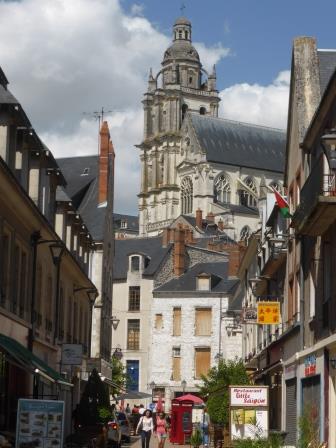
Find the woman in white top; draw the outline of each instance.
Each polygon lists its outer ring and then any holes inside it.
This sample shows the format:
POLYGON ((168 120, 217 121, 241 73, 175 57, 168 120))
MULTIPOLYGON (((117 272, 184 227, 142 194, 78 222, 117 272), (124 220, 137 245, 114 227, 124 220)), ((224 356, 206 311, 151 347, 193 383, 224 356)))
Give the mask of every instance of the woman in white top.
POLYGON ((152 414, 150 410, 146 410, 144 414, 140 419, 136 429, 136 433, 138 433, 141 426, 141 434, 142 448, 149 448, 150 440, 154 427, 153 421, 152 414))

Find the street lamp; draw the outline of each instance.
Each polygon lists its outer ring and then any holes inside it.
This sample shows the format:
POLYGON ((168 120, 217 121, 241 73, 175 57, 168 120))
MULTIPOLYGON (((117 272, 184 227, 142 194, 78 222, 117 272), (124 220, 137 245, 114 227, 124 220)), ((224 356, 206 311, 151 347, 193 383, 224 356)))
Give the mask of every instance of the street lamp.
POLYGON ((53 263, 56 267, 57 271, 56 284, 56 312, 55 321, 54 344, 58 335, 59 305, 59 289, 60 271, 60 267, 61 259, 65 250, 65 244, 60 240, 43 240, 39 231, 34 231, 31 236, 31 245, 33 249, 32 277, 31 302, 31 314, 30 318, 31 324, 31 328, 29 334, 28 349, 33 352, 33 346, 35 326, 35 306, 36 284, 37 251, 38 246, 42 244, 49 244, 49 248, 53 263))
POLYGON ((183 395, 185 394, 185 390, 187 385, 187 383, 185 379, 181 381, 181 385, 183 390, 183 395))
POLYGON ((321 142, 323 150, 326 156, 328 161, 329 167, 332 170, 336 170, 336 128, 333 128, 326 134, 321 137, 321 142))
POLYGON ((89 339, 88 356, 91 357, 92 334, 92 330, 93 310, 94 304, 96 299, 98 295, 98 293, 97 289, 88 287, 78 287, 73 289, 73 294, 74 294, 81 291, 86 291, 87 296, 89 301, 90 309, 90 322, 89 335, 89 339))
POLYGON ((118 324, 119 326, 120 318, 119 320, 116 316, 112 316, 111 319, 112 326, 114 330, 117 330, 118 324))

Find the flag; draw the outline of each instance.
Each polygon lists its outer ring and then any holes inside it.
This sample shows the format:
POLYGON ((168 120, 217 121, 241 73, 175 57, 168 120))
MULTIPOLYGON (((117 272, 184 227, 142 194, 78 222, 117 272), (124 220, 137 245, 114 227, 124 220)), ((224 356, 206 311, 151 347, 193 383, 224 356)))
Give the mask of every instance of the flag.
POLYGON ((275 189, 273 187, 272 189, 275 195, 276 202, 279 208, 281 213, 284 218, 292 218, 292 216, 289 211, 289 205, 285 198, 275 189))

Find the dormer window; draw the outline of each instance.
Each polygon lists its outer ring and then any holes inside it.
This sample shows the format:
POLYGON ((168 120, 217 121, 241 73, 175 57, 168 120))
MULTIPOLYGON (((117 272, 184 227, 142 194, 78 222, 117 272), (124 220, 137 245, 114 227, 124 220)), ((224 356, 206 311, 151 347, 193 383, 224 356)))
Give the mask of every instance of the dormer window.
POLYGON ((138 272, 140 268, 140 257, 138 256, 132 256, 131 259, 131 271, 134 272, 138 272))
POLYGON ((211 286, 211 279, 210 275, 206 274, 202 274, 197 277, 197 290, 202 291, 209 291, 211 286))
POLYGON ((121 220, 121 222, 120 226, 122 229, 126 229, 127 227, 127 221, 125 220, 121 220))

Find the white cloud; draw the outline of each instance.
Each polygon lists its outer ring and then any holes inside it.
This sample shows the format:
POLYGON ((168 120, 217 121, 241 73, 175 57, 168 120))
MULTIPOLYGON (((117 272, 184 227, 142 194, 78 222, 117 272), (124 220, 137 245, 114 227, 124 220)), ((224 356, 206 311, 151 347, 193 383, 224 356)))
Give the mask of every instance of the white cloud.
MULTIPOLYGON (((137 211, 137 193, 139 189, 139 157, 134 145, 141 142, 142 134, 142 121, 141 102, 150 66, 155 71, 159 69, 163 53, 170 43, 170 37, 160 32, 143 16, 144 10, 141 2, 134 2, 129 15, 122 9, 120 0, 23 0, 16 2, 7 2, 0 0, 0 63, 10 82, 10 88, 22 104, 33 124, 47 145, 57 157, 95 153, 97 146, 97 123, 89 121, 83 112, 91 113, 103 108, 114 111, 109 119, 116 152, 116 211, 137 211)), ((228 55, 229 50, 218 44, 209 48, 198 42, 197 47, 206 68, 210 68, 222 58, 228 55)))
POLYGON ((286 125, 288 109, 288 102, 290 75, 290 71, 282 71, 270 85, 263 86, 259 84, 250 84, 244 83, 234 85, 225 89, 220 92, 221 101, 220 106, 220 115, 224 118, 285 129, 286 125))

